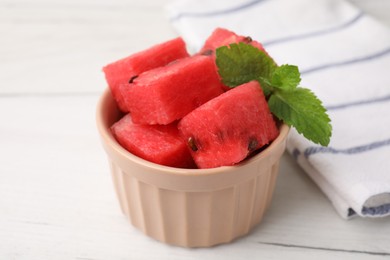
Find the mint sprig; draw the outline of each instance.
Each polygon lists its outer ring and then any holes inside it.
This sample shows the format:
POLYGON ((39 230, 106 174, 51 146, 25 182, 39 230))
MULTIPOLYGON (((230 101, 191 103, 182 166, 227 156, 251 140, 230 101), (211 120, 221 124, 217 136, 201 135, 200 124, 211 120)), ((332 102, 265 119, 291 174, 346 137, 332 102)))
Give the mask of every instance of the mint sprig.
POLYGON ((232 88, 256 79, 260 84, 268 100, 268 104, 271 112, 278 118, 288 125, 293 127, 306 138, 325 147, 329 144, 332 131, 330 120, 322 103, 309 89, 303 88, 298 86, 301 81, 299 70, 297 66, 287 64, 279 66, 265 53, 257 48, 245 43, 240 43, 219 47, 216 51, 216 62, 218 70, 224 84, 232 88))
POLYGON ((222 82, 227 86, 232 88, 250 81, 255 80, 259 81, 265 94, 266 95, 270 94, 270 82, 267 81, 277 67, 276 63, 263 52, 256 48, 247 44, 241 43, 239 44, 232 44, 229 46, 224 46, 217 48, 216 53, 217 58, 216 63, 218 67, 218 71, 222 79, 222 82))
POLYGON ((301 80, 299 70, 297 66, 291 65, 285 64, 287 65, 282 65, 274 70, 271 76, 271 83, 274 88, 276 88, 288 91, 291 90, 295 90, 297 86, 298 86, 301 80))

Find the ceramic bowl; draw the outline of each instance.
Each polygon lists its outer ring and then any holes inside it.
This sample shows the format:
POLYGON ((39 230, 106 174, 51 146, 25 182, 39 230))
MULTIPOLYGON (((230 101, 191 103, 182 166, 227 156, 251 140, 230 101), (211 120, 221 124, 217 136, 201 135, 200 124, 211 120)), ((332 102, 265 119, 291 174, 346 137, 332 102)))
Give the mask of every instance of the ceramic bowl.
POLYGON ((265 149, 259 153, 234 166, 228 166, 209 169, 182 169, 159 165, 142 159, 130 153, 120 146, 111 133, 110 126, 122 117, 108 89, 100 99, 97 109, 97 125, 104 149, 107 154, 114 185, 121 209, 133 225, 149 236, 165 243, 186 247, 208 247, 223 243, 227 243, 246 234, 261 221, 267 208, 270 204, 278 172, 279 161, 285 149, 286 139, 289 130, 288 126, 281 124, 280 129, 280 135, 265 149))

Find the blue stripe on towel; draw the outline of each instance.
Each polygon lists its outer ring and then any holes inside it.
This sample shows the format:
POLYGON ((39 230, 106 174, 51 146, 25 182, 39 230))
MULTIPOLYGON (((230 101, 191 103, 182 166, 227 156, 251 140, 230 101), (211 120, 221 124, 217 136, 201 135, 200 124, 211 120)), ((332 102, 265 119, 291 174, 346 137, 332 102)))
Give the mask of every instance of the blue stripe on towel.
POLYGON ((355 23, 359 20, 364 16, 364 12, 360 12, 356 15, 350 20, 345 23, 342 24, 335 27, 325 29, 317 31, 307 33, 298 35, 289 36, 281 38, 263 42, 263 46, 267 48, 271 45, 297 40, 318 36, 320 36, 324 34, 332 33, 336 31, 341 30, 355 23))
POLYGON ((363 207, 362 210, 362 214, 365 215, 373 215, 371 216, 378 215, 384 215, 389 213, 390 211, 390 204, 386 204, 375 207, 363 207))
POLYGON ((292 155, 295 160, 297 160, 301 153, 297 148, 294 148, 293 152, 292 150, 292 155))
POLYGON ((227 9, 214 11, 209 12, 197 13, 186 12, 180 13, 169 20, 173 21, 178 20, 184 17, 203 17, 216 16, 235 12, 248 8, 257 4, 266 0, 253 0, 238 6, 232 7, 227 9))
POLYGON ((383 140, 363 145, 353 147, 344 149, 338 149, 330 147, 322 147, 318 146, 314 147, 310 147, 306 148, 304 152, 304 156, 307 158, 315 154, 322 153, 341 154, 345 154, 349 155, 354 154, 366 152, 386 146, 390 145, 390 139, 385 139, 387 140, 383 140))
POLYGON ((363 100, 356 101, 342 104, 337 105, 327 106, 326 107, 327 110, 335 110, 347 108, 357 106, 375 103, 381 102, 385 102, 390 100, 390 95, 386 95, 388 96, 379 97, 371 99, 363 100))
POLYGON ((386 55, 390 53, 390 47, 386 48, 386 49, 376 53, 367 56, 354 58, 349 60, 341 61, 325 64, 314 67, 301 71, 301 74, 307 74, 325 69, 336 67, 344 66, 356 63, 358 63, 373 60, 377 58, 379 58, 386 55))

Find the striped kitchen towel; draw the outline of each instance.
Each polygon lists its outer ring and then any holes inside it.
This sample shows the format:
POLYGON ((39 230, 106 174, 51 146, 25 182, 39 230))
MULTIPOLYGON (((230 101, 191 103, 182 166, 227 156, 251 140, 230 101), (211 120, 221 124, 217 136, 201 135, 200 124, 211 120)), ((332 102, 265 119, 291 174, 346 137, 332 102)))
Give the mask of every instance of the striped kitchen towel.
POLYGON ((236 32, 241 35, 247 35, 261 42, 277 63, 298 65, 302 75, 301 86, 311 88, 324 103, 332 120, 333 134, 329 147, 321 147, 308 141, 292 129, 288 141, 287 149, 300 165, 328 197, 342 217, 349 218, 355 215, 373 217, 390 215, 390 30, 346 1, 340 0, 227 0, 223 1, 199 0, 174 1, 167 9, 171 23, 187 42, 192 51, 198 50, 206 39, 216 27, 222 27, 236 32))

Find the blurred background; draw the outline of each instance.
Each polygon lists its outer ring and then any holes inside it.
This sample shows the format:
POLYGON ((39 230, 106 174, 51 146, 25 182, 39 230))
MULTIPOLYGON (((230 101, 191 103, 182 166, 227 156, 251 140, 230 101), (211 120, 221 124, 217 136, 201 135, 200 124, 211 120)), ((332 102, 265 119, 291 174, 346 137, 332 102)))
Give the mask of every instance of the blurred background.
MULTIPOLYGON (((18 94, 71 93, 98 94, 106 87, 101 69, 102 66, 112 61, 167 39, 176 35, 167 18, 164 8, 171 0, 148 1, 130 0, 107 1, 103 0, 0 0, 0 83, 0 94, 18 94)), ((348 0, 364 11, 374 16, 390 27, 390 0, 348 0)))

